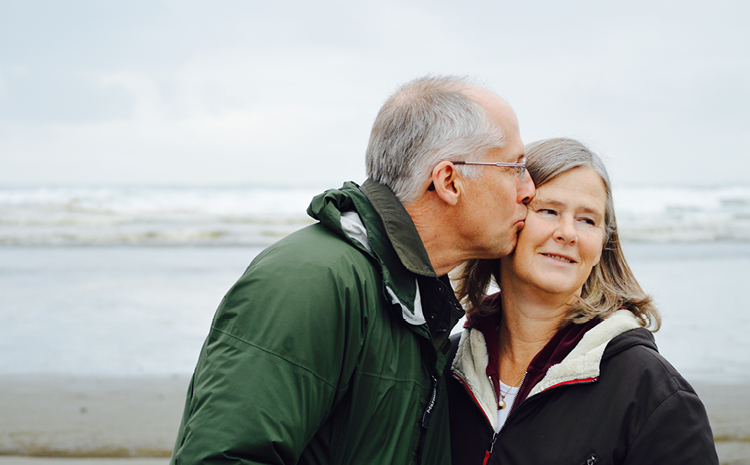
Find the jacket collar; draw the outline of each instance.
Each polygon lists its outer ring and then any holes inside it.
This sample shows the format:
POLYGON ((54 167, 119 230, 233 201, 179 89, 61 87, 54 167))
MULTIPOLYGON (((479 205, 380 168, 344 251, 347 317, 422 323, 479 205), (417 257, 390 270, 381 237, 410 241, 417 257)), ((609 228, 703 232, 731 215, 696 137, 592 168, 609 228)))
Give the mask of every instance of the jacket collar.
POLYGON ((368 177, 360 188, 379 215, 384 226, 387 235, 402 264, 411 272, 422 276, 437 277, 423 243, 409 214, 390 188, 368 177))
MULTIPOLYGON (((596 380, 599 375, 600 365, 605 350, 612 339, 630 330, 640 327, 636 319, 629 310, 619 310, 605 320, 596 320, 583 325, 569 325, 559 331, 531 362, 529 368, 529 374, 522 384, 514 404, 514 409, 526 398, 556 386, 596 380)), ((473 318, 462 334, 456 355, 451 368, 455 376, 463 382, 484 412, 491 425, 495 428, 497 420, 497 400, 496 393, 500 385, 496 382, 497 372, 497 350, 498 344, 496 326, 500 316, 499 312, 483 318, 473 318), (492 356, 487 348, 492 350, 492 356)))
MULTIPOLYGON (((516 402, 520 403, 539 382, 544 379, 549 369, 553 366, 559 365, 565 358, 579 343, 588 331, 602 321, 599 319, 595 319, 583 324, 569 324, 559 330, 532 360, 527 369, 523 384, 516 397, 516 402)), ((492 381, 495 392, 499 392, 499 345, 498 328, 502 311, 500 292, 487 297, 486 302, 490 307, 499 309, 491 314, 483 316, 476 313, 470 316, 467 322, 467 327, 473 328, 482 334, 487 352, 486 376, 492 381)))
POLYGON ((588 329, 580 340, 565 357, 560 363, 549 366, 543 378, 529 391, 529 396, 533 395, 558 385, 574 382, 595 381, 600 373, 600 365, 605 350, 612 339, 628 331, 641 327, 632 312, 625 310, 618 310, 600 324, 588 329))
MULTIPOLYGON (((396 217, 395 224, 400 224, 404 231, 393 231, 393 240, 387 229, 381 212, 375 209, 375 205, 359 186, 351 182, 347 182, 339 189, 331 189, 313 198, 308 209, 308 214, 321 222, 323 226, 344 238, 354 246, 375 259, 379 265, 383 280, 383 289, 386 300, 393 304, 405 321, 411 325, 414 330, 428 336, 429 330, 420 327, 427 322, 422 306, 420 292, 416 274, 407 267, 393 245, 397 243, 408 253, 408 245, 417 246, 424 250, 411 218, 401 204, 387 187, 372 186, 378 203, 385 213, 396 217)), ((426 259, 426 252, 421 256, 417 251, 406 256, 418 261, 419 257, 426 259)))

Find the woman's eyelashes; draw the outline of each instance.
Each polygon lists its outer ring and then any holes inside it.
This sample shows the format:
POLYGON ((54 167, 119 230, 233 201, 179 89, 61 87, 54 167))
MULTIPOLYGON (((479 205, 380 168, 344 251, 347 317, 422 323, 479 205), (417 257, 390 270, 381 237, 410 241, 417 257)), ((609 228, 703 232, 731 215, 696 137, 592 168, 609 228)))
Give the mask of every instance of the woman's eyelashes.
MULTIPOLYGON (((563 215, 560 209, 542 206, 531 209, 537 214, 550 220, 559 218, 563 215)), ((597 219, 593 215, 583 214, 575 214, 576 223, 588 227, 596 227, 598 224, 597 219)))
POLYGON ((595 219, 591 217, 582 216, 578 218, 578 221, 583 223, 588 226, 595 227, 596 227, 597 224, 595 219))

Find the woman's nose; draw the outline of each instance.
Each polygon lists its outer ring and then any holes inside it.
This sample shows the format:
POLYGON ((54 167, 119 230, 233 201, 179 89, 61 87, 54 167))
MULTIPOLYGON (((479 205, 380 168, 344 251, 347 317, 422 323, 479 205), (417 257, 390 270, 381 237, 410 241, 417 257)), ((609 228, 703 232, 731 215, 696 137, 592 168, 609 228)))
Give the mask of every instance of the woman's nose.
POLYGON ((564 215, 563 215, 558 222, 555 232, 555 240, 568 244, 574 244, 577 240, 577 231, 574 218, 564 215))

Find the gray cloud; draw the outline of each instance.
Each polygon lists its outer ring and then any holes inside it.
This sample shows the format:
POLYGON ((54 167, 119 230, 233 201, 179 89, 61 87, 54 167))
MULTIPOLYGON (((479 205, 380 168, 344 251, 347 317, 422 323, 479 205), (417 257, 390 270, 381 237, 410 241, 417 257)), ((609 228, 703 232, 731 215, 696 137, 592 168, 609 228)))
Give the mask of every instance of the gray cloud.
POLYGON ((690 184, 750 183, 750 134, 750 33, 746 27, 750 6, 743 1, 689 2, 636 0, 615 4, 587 0, 523 2, 468 1, 464 2, 223 1, 219 2, 132 1, 0 2, 0 183, 245 183, 327 185, 364 177, 363 154, 372 121, 381 103, 399 83, 429 72, 476 75, 515 106, 525 141, 554 136, 579 137, 609 159, 614 182, 690 184), (719 159, 732 169, 704 168, 719 159))

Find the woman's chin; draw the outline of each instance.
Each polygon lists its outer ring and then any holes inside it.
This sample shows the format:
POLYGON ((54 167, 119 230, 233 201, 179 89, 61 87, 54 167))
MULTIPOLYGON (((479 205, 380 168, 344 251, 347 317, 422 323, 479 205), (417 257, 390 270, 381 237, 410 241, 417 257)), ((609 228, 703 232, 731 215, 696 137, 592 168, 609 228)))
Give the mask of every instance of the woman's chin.
POLYGON ((555 279, 556 277, 541 277, 537 281, 537 290, 550 296, 556 297, 560 300, 572 299, 574 301, 581 294, 582 288, 582 284, 568 280, 560 279, 555 279))

